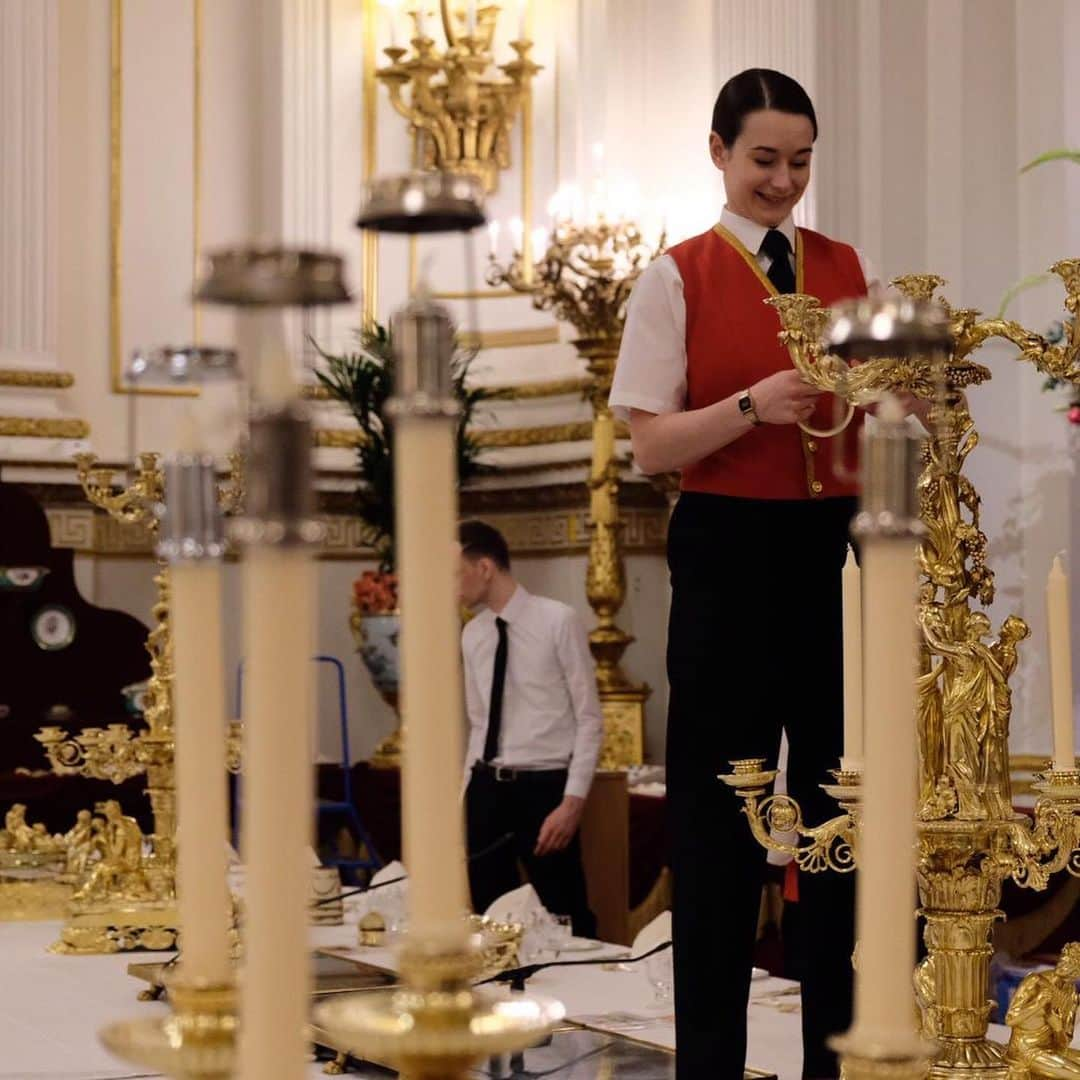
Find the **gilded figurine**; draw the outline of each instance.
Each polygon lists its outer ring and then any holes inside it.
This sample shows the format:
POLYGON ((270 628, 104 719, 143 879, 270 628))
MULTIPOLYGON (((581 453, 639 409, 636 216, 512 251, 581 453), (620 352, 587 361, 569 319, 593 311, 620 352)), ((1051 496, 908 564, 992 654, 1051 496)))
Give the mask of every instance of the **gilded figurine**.
POLYGON ((1080 977, 1080 942, 1065 945, 1055 969, 1031 973, 1023 979, 1014 995, 1006 1016, 1006 1023, 1011 1029, 1011 1037, 1004 1054, 1009 1067, 1008 1080, 1027 1080, 1041 1077, 1074 1080, 1080 1077, 1080 1051, 1071 1049, 1077 1008, 1077 981, 1080 977))
POLYGON ((142 866, 143 835, 135 819, 122 813, 119 802, 109 799, 101 807, 104 817, 96 831, 93 844, 100 851, 100 860, 94 868, 85 884, 74 894, 73 900, 77 902, 95 901, 112 895, 121 894, 130 899, 149 899, 152 892, 142 866))
POLYGON ((82 878, 88 871, 95 852, 95 831, 90 810, 83 809, 78 811, 75 824, 63 837, 66 858, 65 863, 65 873, 76 879, 82 878))

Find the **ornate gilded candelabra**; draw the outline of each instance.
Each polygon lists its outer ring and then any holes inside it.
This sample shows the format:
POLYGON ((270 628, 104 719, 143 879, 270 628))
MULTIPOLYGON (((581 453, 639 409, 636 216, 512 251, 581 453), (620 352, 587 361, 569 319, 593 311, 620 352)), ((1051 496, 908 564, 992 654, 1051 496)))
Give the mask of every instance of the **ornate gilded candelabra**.
POLYGON ((594 418, 590 475, 589 546, 585 594, 599 621, 589 636, 605 718, 605 741, 600 764, 603 769, 641 763, 643 759, 644 704, 651 691, 647 685, 632 682, 621 668, 621 657, 634 638, 615 624, 626 590, 618 505, 619 467, 615 457, 615 441, 619 431, 608 401, 626 317, 626 306, 632 287, 648 263, 664 249, 663 235, 655 246, 647 241, 638 226, 628 221, 608 221, 601 216, 592 224, 557 223, 546 251, 533 267, 517 251, 508 267, 499 266, 493 253, 486 280, 493 285, 505 284, 532 297, 535 308, 552 311, 558 319, 569 323, 579 336, 572 341, 590 376, 589 396, 594 418))
POLYGON ((384 50, 391 63, 376 71, 376 77, 387 86, 393 108, 407 120, 413 140, 413 168, 476 177, 488 192, 496 189, 499 171, 510 167, 510 141, 515 119, 528 100, 533 77, 542 69, 529 58, 533 43, 520 34, 510 44, 517 58, 498 66, 505 79, 488 75, 494 64, 493 40, 501 6, 485 3, 466 23, 459 12, 451 10, 450 0, 441 0, 440 15, 447 46, 441 52, 427 32, 427 21, 421 12, 412 12, 416 31, 411 43, 414 51, 392 44, 384 50))
MULTIPOLYGON (((43 746, 54 771, 60 775, 82 775, 118 783, 144 773, 153 816, 153 831, 149 837, 149 852, 101 882, 97 888, 77 893, 73 898, 68 921, 52 951, 63 953, 95 953, 137 949, 166 949, 175 945, 177 924, 175 901, 175 791, 172 688, 173 671, 169 622, 169 575, 167 565, 161 562, 154 577, 158 597, 152 609, 153 625, 146 642, 151 670, 143 701, 144 729, 137 731, 125 724, 111 724, 104 728, 86 728, 73 737, 57 726, 42 728, 35 737, 43 746)), ((165 485, 157 453, 140 453, 135 479, 125 488, 115 488, 112 469, 95 468, 94 454, 76 456, 77 475, 88 500, 119 521, 144 527, 156 535, 165 485)), ((234 511, 242 500, 241 456, 230 455, 230 477, 217 491, 223 509, 234 511)))
MULTIPOLYGON (((1080 383, 1080 259, 1057 262, 1051 269, 1065 284, 1067 315, 1065 339, 1055 345, 1008 319, 980 319, 977 310, 947 308, 955 346, 938 370, 922 356, 870 361, 851 367, 825 352, 820 339, 828 314, 814 298, 798 295, 774 298, 793 363, 810 383, 856 404, 866 404, 887 392, 908 392, 929 402, 928 432, 917 489, 924 530, 918 554, 920 661, 917 677, 919 774, 917 879, 927 956, 914 973, 924 1033, 940 1047, 929 1074, 939 1078, 1074 1075, 1050 1072, 1034 1058, 1024 1063, 988 1039, 990 938, 1005 878, 1032 889, 1045 888, 1051 874, 1064 869, 1080 877, 1080 771, 1047 769, 1034 786, 1039 796, 1032 821, 1012 811, 1007 739, 1011 709, 1010 678, 1017 665, 1019 644, 1030 632, 1021 618, 1009 615, 993 638, 989 618, 972 604, 989 605, 995 592, 993 574, 986 562, 987 539, 979 524, 979 495, 961 469, 978 440, 964 391, 989 380, 991 371, 970 357, 989 338, 1004 338, 1019 347, 1019 358, 1062 380, 1080 383)), ((791 854, 806 871, 854 868, 859 816, 846 806, 844 814, 813 829, 804 825, 797 805, 787 796, 766 796, 767 785, 776 774, 760 761, 740 762, 726 779, 741 796, 755 836, 764 846, 791 854), (795 828, 800 840, 789 845, 770 836, 768 826, 795 828)), ((892 282, 907 297, 930 300, 944 281, 935 275, 911 275, 892 282)), ((1055 1025, 1071 1027, 1077 1001, 1071 988, 1047 1004, 1045 987, 1039 999, 1055 1025)), ((1009 1024, 1031 1022, 1010 1014, 1009 1024)))

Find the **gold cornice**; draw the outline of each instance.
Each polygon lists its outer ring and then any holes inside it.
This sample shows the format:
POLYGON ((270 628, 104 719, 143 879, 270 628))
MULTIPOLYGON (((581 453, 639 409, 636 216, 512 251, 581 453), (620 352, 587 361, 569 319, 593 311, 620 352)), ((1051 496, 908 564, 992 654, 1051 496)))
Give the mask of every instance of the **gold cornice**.
POLYGON ((19 437, 69 439, 84 439, 89 435, 90 429, 88 423, 80 419, 54 418, 36 418, 0 416, 0 437, 19 437))
POLYGON ((49 389, 64 389, 73 385, 74 377, 71 373, 60 371, 47 371, 31 369, 0 369, 0 386, 6 386, 22 388, 49 389))
MULTIPOLYGON (((512 384, 499 384, 482 387, 486 394, 493 400, 512 401, 571 395, 585 395, 591 384, 589 379, 579 376, 571 376, 563 378, 550 380, 541 380, 512 384)), ((302 397, 307 400, 322 401, 334 400, 326 387, 321 384, 305 384, 301 390, 302 397)))
MULTIPOLYGON (((483 448, 515 448, 591 440, 593 432, 593 422, 589 420, 571 422, 555 425, 515 428, 474 430, 470 433, 477 445, 483 448)), ((615 422, 615 438, 622 439, 629 438, 629 430, 623 422, 615 422)))
POLYGON ((365 434, 357 428, 352 429, 315 429, 314 434, 314 445, 318 448, 347 449, 354 449, 365 442, 365 434))
POLYGON ((585 377, 573 376, 559 379, 513 384, 488 386, 483 389, 495 400, 526 400, 575 394, 585 396, 592 382, 585 377))
MULTIPOLYGON (((560 424, 528 427, 472 429, 470 433, 476 445, 484 449, 529 447, 591 440, 593 427, 592 421, 577 421, 560 424)), ((342 449, 352 449, 363 444, 364 434, 358 429, 334 429, 324 428, 315 430, 314 441, 316 447, 342 449)), ((622 439, 629 438, 629 430, 623 422, 615 422, 615 438, 622 439)))

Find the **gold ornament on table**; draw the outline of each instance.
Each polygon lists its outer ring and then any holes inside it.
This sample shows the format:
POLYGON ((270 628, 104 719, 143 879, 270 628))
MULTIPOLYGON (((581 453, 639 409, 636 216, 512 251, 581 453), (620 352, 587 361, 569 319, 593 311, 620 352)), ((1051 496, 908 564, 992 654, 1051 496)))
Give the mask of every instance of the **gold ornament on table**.
POLYGON ((491 3, 476 8, 476 0, 470 0, 467 14, 449 0, 441 0, 439 17, 447 46, 440 51, 430 34, 430 20, 419 10, 413 12, 412 52, 397 44, 393 9, 388 13, 391 20, 391 43, 384 51, 390 63, 374 73, 388 89, 392 106, 408 122, 413 144, 413 168, 477 178, 487 193, 496 190, 499 172, 511 166, 511 138, 516 118, 528 102, 533 78, 542 69, 529 58, 534 42, 525 39, 524 21, 509 46, 517 56, 498 67, 504 78, 490 74, 495 66, 493 43, 501 6, 491 3))
POLYGON ((1009 1068, 1009 1080, 1080 1078, 1080 1051, 1069 1048, 1073 1039, 1077 1007, 1077 982, 1080 978, 1080 943, 1070 943, 1064 947, 1056 967, 1048 971, 1033 972, 1023 979, 1013 996, 1005 1019, 1012 1033, 1004 1054, 1009 1068))
MULTIPOLYGON (((160 949, 172 947, 176 941, 177 919, 175 900, 175 793, 172 692, 173 665, 169 621, 169 570, 163 562, 154 577, 158 597, 152 609, 153 626, 146 640, 151 670, 141 706, 145 728, 137 731, 123 723, 85 729, 73 736, 58 726, 44 727, 36 734, 56 775, 84 775, 118 784, 144 774, 153 816, 153 832, 147 837, 150 851, 134 863, 134 819, 120 814, 118 803, 106 816, 106 829, 115 869, 102 868, 94 888, 79 891, 72 899, 68 920, 53 951, 64 953, 99 953, 141 948, 160 949)), ((140 453, 135 477, 127 487, 116 488, 111 469, 96 467, 93 454, 76 455, 77 476, 90 502, 108 512, 113 519, 157 533, 160 507, 166 494, 158 453, 140 453)), ((218 492, 219 501, 232 509, 239 505, 243 493, 241 457, 230 455, 230 474, 218 492)))
POLYGON ((602 214, 586 225, 559 219, 545 251, 533 266, 515 249, 510 265, 500 266, 493 251, 486 281, 532 296, 534 306, 571 325, 578 336, 573 343, 588 372, 588 394, 593 413, 590 475, 589 544, 585 594, 598 619, 589 637, 605 719, 605 737, 598 768, 618 768, 642 763, 644 751, 644 704, 651 691, 647 685, 634 683, 621 668, 622 655, 635 638, 617 625, 616 618, 625 598, 626 584, 618 505, 619 465, 615 455, 616 422, 608 402, 631 291, 642 270, 664 249, 664 235, 651 244, 636 223, 621 219, 607 220, 602 214))
MULTIPOLYGON (((1007 751, 1011 700, 1009 684, 1028 627, 1017 615, 1005 619, 995 639, 989 619, 972 604, 988 605, 994 597, 994 577, 986 562, 987 540, 979 521, 979 494, 961 470, 979 441, 964 392, 990 379, 991 371, 971 358, 976 349, 991 338, 1004 338, 1019 347, 1018 358, 1061 380, 1080 384, 1080 260, 1059 261, 1051 268, 1065 286, 1066 332, 1061 343, 1052 343, 1009 319, 980 319, 977 310, 945 307, 955 345, 938 364, 916 354, 849 366, 826 352, 820 337, 828 314, 809 296, 775 298, 792 362, 809 383, 855 404, 865 404, 888 392, 908 392, 929 403, 927 438, 916 490, 925 531, 918 549, 920 658, 916 684, 919 773, 917 878, 927 955, 915 977, 926 1032, 940 1047, 929 1073, 934 1078, 999 1078, 1046 1074, 987 1039, 991 927, 998 918, 1002 884, 1008 878, 1025 887, 1044 889, 1053 873, 1063 870, 1080 877, 1080 772, 1049 767, 1034 786, 1039 796, 1032 821, 1013 813, 1007 751)), ((770 805, 765 794, 763 761, 741 767, 762 774, 749 783, 737 774, 725 778, 739 791, 759 842, 778 848, 762 823, 770 805)), ((892 284, 910 300, 931 300, 944 281, 934 274, 902 276, 892 284)), ((857 823, 850 814, 818 827, 842 836, 857 823)), ((813 848, 819 839, 804 832, 801 847, 813 848)), ((886 301, 895 313, 909 300, 886 301)), ((1014 1047, 1027 1040, 1014 1034, 1014 1047)))
POLYGON ((0 921, 32 921, 49 920, 61 917, 72 892, 71 880, 62 873, 69 858, 66 840, 63 835, 50 835, 43 823, 30 824, 26 819, 27 807, 16 802, 6 812, 0 832, 0 921))

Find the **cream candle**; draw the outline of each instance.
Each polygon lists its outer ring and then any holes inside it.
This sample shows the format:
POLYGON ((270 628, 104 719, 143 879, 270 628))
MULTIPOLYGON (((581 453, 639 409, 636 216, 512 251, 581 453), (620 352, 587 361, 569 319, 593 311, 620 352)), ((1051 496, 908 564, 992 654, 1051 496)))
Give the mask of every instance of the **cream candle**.
POLYGON ((1071 636, 1068 579, 1060 556, 1055 555, 1046 586, 1054 761, 1053 768, 1059 772, 1076 769, 1075 758, 1072 674, 1071 665, 1071 636))
POLYGON ((402 712, 406 734, 402 798, 404 860, 409 873, 410 933, 417 940, 442 939, 462 931, 467 902, 463 823, 460 794, 463 728, 456 553, 457 488, 454 421, 402 414, 394 421, 397 552, 403 611, 400 641, 402 712))
POLYGON ((858 771, 862 769, 863 748, 863 664, 862 629, 861 573, 850 545, 842 572, 843 691, 844 713, 844 739, 841 769, 858 771))

